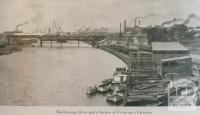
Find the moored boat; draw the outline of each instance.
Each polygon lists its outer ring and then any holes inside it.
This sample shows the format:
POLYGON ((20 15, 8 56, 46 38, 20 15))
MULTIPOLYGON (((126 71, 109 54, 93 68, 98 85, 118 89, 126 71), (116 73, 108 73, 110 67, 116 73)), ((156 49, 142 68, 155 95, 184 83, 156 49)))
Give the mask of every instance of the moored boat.
POLYGON ((95 86, 89 86, 87 90, 87 94, 95 94, 97 91, 97 87, 95 86))
POLYGON ((109 91, 111 87, 111 85, 100 85, 97 87, 97 91, 101 93, 105 93, 109 91))
POLYGON ((119 93, 114 94, 109 96, 107 96, 106 100, 107 98, 107 102, 108 101, 115 103, 123 101, 123 95, 119 93))
POLYGON ((116 103, 120 102, 124 100, 124 93, 120 91, 118 87, 117 86, 111 95, 107 96, 106 100, 111 102, 116 103))
POLYGON ((112 83, 113 79, 106 79, 102 81, 102 84, 105 85, 110 85, 112 83))

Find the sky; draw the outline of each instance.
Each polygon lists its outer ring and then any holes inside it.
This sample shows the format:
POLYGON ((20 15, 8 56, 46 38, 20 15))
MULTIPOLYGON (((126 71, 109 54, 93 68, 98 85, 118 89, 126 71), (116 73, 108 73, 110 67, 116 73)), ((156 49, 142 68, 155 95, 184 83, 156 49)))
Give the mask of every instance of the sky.
MULTIPOLYGON (((33 32, 39 29, 47 31, 49 27, 53 28, 53 24, 52 21, 54 20, 61 26, 62 30, 70 32, 82 27, 88 27, 92 28, 107 27, 111 31, 119 31, 119 23, 126 19, 127 21, 127 25, 132 27, 134 24, 134 18, 139 17, 145 17, 141 19, 141 26, 159 25, 166 21, 170 20, 175 17, 178 18, 185 18, 192 13, 200 17, 200 0, 0 0, 0 32, 6 31, 11 31, 15 30, 17 24, 21 24, 28 21, 28 24, 20 27, 23 31, 28 32, 33 32)), ((200 26, 200 19, 192 19, 189 25, 194 26, 200 26)))

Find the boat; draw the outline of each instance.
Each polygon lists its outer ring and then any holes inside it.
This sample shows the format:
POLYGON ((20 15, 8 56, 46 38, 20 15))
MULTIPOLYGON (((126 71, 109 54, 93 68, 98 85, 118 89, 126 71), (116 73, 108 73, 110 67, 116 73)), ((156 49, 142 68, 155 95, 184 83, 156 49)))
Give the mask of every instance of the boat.
POLYGON ((101 93, 105 93, 109 91, 111 87, 111 85, 107 85, 101 84, 103 85, 99 85, 97 88, 97 91, 101 93))
POLYGON ((107 96, 106 100, 114 103, 122 102, 123 100, 123 95, 119 93, 114 94, 109 96, 107 96))
MULTIPOLYGON (((141 87, 135 86, 128 87, 126 99, 126 105, 129 106, 145 106, 155 104, 157 104, 164 101, 165 100, 167 100, 168 92, 166 89, 166 88, 168 85, 168 80, 166 81, 162 81, 158 80, 160 81, 153 81, 155 82, 149 81, 147 83, 147 81, 143 83, 144 82, 140 82, 144 85, 141 87)), ((138 80, 137 83, 140 83, 138 80)))
POLYGON ((87 90, 87 94, 95 94, 97 91, 97 87, 95 86, 89 86, 87 90))
POLYGON ((127 72, 126 68, 122 67, 117 67, 114 73, 114 75, 119 74, 123 74, 127 72))
POLYGON ((122 90, 125 90, 126 88, 126 81, 127 77, 126 68, 121 68, 123 67, 119 68, 120 67, 116 68, 116 71, 114 72, 111 84, 112 86, 111 85, 111 90, 115 91, 113 90, 117 87, 122 90))
POLYGON ((106 79, 102 81, 102 84, 105 85, 110 85, 112 83, 113 79, 106 79))
POLYGON ((107 96, 106 100, 110 102, 116 103, 121 102, 124 100, 124 93, 120 91, 118 87, 116 87, 116 88, 112 94, 108 96, 107 96))
POLYGON ((153 95, 149 94, 145 95, 147 94, 137 94, 135 95, 130 95, 126 97, 126 106, 143 106, 154 105, 159 103, 162 102, 167 99, 167 94, 160 94, 162 95, 156 94, 153 95))
POLYGON ((116 83, 121 84, 125 83, 127 78, 127 74, 118 73, 118 74, 113 75, 113 79, 112 83, 116 83))

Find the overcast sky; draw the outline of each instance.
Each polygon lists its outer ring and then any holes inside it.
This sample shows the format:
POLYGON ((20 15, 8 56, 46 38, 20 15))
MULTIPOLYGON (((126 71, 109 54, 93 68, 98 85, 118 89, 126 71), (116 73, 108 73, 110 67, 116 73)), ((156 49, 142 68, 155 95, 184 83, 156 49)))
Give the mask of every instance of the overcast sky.
MULTIPOLYGON (((107 27, 112 31, 117 31, 119 28, 119 22, 125 19, 127 20, 127 25, 132 26, 134 25, 134 17, 141 17, 153 14, 155 16, 150 16, 145 18, 140 21, 143 26, 150 25, 156 25, 160 24, 165 21, 169 20, 175 17, 180 18, 186 18, 189 14, 193 13, 200 16, 200 0, 0 0, 0 32, 7 30, 14 30, 16 25, 23 22, 28 21, 29 23, 20 28, 24 30, 24 31, 29 32, 33 31, 38 28, 45 29, 52 25, 52 20, 56 20, 57 23, 62 27, 64 31, 72 31, 83 26, 95 28, 103 26, 103 27, 107 27)), ((190 25, 200 25, 200 20, 192 19, 190 25)))

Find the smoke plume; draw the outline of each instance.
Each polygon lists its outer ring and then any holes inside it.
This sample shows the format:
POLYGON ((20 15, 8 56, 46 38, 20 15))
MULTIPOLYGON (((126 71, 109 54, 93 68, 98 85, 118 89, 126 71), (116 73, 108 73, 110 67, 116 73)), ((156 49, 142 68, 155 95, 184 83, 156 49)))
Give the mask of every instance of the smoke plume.
POLYGON ((200 16, 199 18, 196 14, 192 13, 193 14, 189 14, 187 18, 184 20, 183 24, 185 24, 185 25, 190 23, 191 19, 193 18, 200 19, 200 16))
POLYGON ((167 21, 163 23, 162 22, 162 26, 171 24, 176 22, 179 21, 184 20, 181 18, 174 18, 171 20, 167 21))
POLYGON ((150 14, 145 16, 137 17, 135 19, 135 27, 137 24, 137 22, 140 26, 140 19, 145 19, 151 17, 162 17, 162 15, 153 13, 150 14), (139 19, 139 20, 138 21, 138 19, 139 19))
POLYGON ((26 21, 22 23, 16 25, 17 28, 28 24, 29 22, 30 21, 26 21))
POLYGON ((162 16, 161 15, 153 13, 150 14, 145 16, 137 17, 135 18, 138 19, 144 19, 150 17, 160 16, 158 17, 162 16))
POLYGON ((43 6, 44 5, 38 2, 35 2, 35 1, 31 4, 30 5, 30 6, 32 9, 34 15, 33 16, 28 19, 30 20, 25 21, 22 23, 20 23, 16 25, 16 29, 20 29, 18 28, 21 27, 30 23, 38 24, 39 23, 43 21, 43 16, 44 18, 43 13, 41 9, 43 6))

